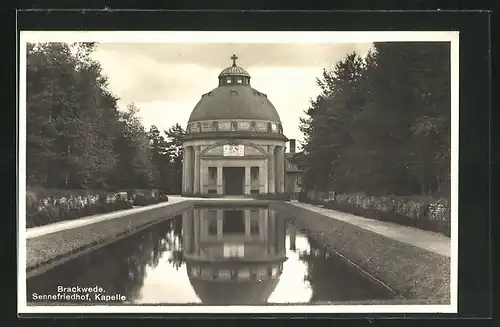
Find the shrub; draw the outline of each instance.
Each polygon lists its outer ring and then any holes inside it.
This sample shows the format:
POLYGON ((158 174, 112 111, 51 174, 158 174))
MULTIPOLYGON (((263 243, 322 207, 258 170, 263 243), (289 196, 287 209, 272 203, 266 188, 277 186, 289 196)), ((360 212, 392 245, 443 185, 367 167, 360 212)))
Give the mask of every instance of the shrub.
POLYGON ((95 214, 105 213, 120 210, 132 208, 132 203, 129 201, 120 199, 112 202, 88 201, 79 197, 72 197, 74 198, 49 199, 51 200, 44 199, 45 201, 27 203, 26 212, 26 228, 44 225, 65 220, 71 220, 95 214))
POLYGON ((163 194, 164 195, 158 195, 157 197, 140 194, 135 196, 133 202, 134 206, 145 206, 159 203, 168 201, 168 196, 163 194))
MULTIPOLYGON (((137 204, 134 200, 138 191, 128 192, 113 192, 86 190, 49 190, 38 187, 28 187, 26 194, 26 224, 27 228, 38 226, 65 220, 70 220, 92 215, 105 213, 132 208, 133 205, 146 205, 161 202, 168 201, 167 195, 161 195, 154 198, 143 196, 145 198, 137 200, 143 204, 137 204)), ((149 191, 145 191, 147 195, 153 193, 149 191)))
POLYGON ((331 196, 323 201, 315 200, 309 200, 305 194, 300 197, 301 201, 317 204, 318 203, 325 203, 325 207, 369 218, 392 222, 410 226, 414 226, 423 229, 439 232, 449 236, 450 234, 450 207, 447 199, 435 199, 428 197, 400 197, 394 196, 376 197, 370 196, 360 193, 354 194, 339 194, 331 196))

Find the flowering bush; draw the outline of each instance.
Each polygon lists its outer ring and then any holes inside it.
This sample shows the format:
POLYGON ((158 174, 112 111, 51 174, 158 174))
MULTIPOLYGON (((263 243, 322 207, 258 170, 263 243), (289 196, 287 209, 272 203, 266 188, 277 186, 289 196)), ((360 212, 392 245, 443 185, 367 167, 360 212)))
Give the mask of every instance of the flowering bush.
POLYGON ((429 217, 428 217, 430 220, 449 221, 451 216, 451 212, 449 203, 447 199, 440 199, 433 203, 429 204, 429 217))
POLYGON ((450 205, 448 200, 440 198, 405 197, 391 196, 379 197, 369 196, 361 193, 349 194, 336 194, 331 191, 329 195, 326 199, 322 193, 320 198, 311 199, 304 194, 301 201, 320 202, 324 203, 326 207, 337 210, 360 215, 370 218, 389 221, 418 227, 443 233, 449 235, 449 229, 451 217, 450 212, 450 205))
MULTIPOLYGON (((151 203, 139 204, 135 203, 135 194, 127 192, 113 192, 115 193, 81 190, 60 190, 28 189, 26 193, 26 227, 28 228, 65 220, 75 219, 91 215, 104 213, 131 208, 135 205, 144 205, 151 204, 153 200, 147 200, 151 203)), ((167 200, 163 197, 156 197, 154 203, 167 200)))

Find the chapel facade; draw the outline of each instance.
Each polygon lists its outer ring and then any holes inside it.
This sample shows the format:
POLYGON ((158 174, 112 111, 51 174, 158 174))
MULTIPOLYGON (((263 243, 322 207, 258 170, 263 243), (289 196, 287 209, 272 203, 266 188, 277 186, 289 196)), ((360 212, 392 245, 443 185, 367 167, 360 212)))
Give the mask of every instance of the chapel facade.
POLYGON ((204 94, 191 113, 186 130, 183 146, 183 194, 202 195, 208 194, 227 195, 243 195, 285 192, 285 147, 288 140, 283 133, 283 127, 277 111, 265 94, 251 87, 250 74, 236 63, 237 58, 234 54, 231 58, 233 61, 232 66, 224 69, 218 76, 218 87, 204 94))

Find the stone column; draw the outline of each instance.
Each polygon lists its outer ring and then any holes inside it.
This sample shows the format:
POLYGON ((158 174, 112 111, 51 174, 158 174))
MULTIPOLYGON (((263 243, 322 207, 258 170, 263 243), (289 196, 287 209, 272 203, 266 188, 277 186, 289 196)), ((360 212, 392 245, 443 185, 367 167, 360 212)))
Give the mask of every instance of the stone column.
POLYGON ((251 223, 250 210, 248 209, 244 209, 244 214, 245 232, 245 236, 247 236, 247 237, 251 235, 251 223))
POLYGON ((200 167, 200 146, 195 146, 194 151, 194 194, 199 194, 200 192, 200 172, 201 174, 200 167))
POLYGON ((295 251, 296 249, 296 228, 295 221, 292 219, 290 219, 288 223, 289 231, 290 249, 291 250, 295 251))
POLYGON ((268 181, 267 172, 266 166, 267 168, 267 162, 268 161, 264 160, 263 161, 259 167, 259 193, 265 193, 269 192, 267 190, 268 181))
POLYGON ((286 222, 285 220, 281 218, 277 218, 278 231, 277 235, 278 239, 277 242, 278 246, 277 253, 280 255, 284 255, 286 250, 286 222))
POLYGON ((223 167, 219 164, 217 167, 217 194, 219 195, 223 195, 224 191, 223 184, 223 167))
POLYGON ((186 174, 187 167, 186 164, 186 148, 183 148, 183 153, 182 172, 182 189, 181 191, 183 194, 187 192, 186 181, 187 181, 186 174))
POLYGON ((245 166, 245 170, 244 185, 244 193, 245 195, 249 195, 251 192, 251 167, 249 166, 245 166))
POLYGON ((186 173, 186 192, 188 193, 192 193, 193 191, 192 187, 193 177, 192 153, 192 147, 186 147, 186 155, 185 159, 186 173))
POLYGON ((269 255, 272 253, 273 241, 272 233, 273 229, 272 230, 271 214, 271 210, 266 210, 265 213, 266 234, 267 254, 269 255))
POLYGON ((209 175, 209 168, 205 161, 204 161, 200 159, 200 164, 201 170, 200 175, 201 173, 200 181, 201 179, 200 186, 200 192, 201 194, 205 194, 208 193, 209 175))
POLYGON ((285 147, 282 147, 281 151, 282 163, 282 192, 285 192, 286 182, 286 170, 285 153, 285 147))
POLYGON ((220 239, 223 237, 223 210, 221 209, 217 209, 217 238, 220 239))
POLYGON ((191 245, 192 245, 192 232, 193 223, 192 214, 192 210, 187 210, 182 213, 183 238, 184 248, 185 253, 190 254, 191 254, 193 250, 191 245))
POLYGON ((277 228, 275 211, 270 209, 269 213, 270 227, 269 225, 270 229, 271 239, 270 237, 271 243, 271 254, 274 255, 276 254, 276 250, 278 245, 277 242, 279 241, 276 236, 277 236, 277 228))
POLYGON ((208 222, 205 216, 203 215, 207 212, 204 210, 198 210, 199 213, 198 218, 199 222, 199 226, 200 242, 206 241, 208 238, 209 237, 208 232, 208 222))
POLYGON ((277 170, 276 175, 277 173, 277 179, 276 192, 279 193, 283 193, 284 191, 284 162, 284 147, 280 146, 279 148, 278 146, 277 157, 277 170))
POLYGON ((189 192, 188 181, 188 151, 187 147, 184 148, 183 159, 183 191, 184 193, 188 193, 189 192))
POLYGON ((199 256, 200 254, 200 246, 199 242, 200 240, 200 210, 198 209, 193 209, 194 227, 194 253, 199 256))
POLYGON ((259 209, 259 232, 260 240, 265 240, 267 235, 267 228, 268 226, 266 216, 266 211, 269 209, 259 209))
POLYGON ((268 193, 275 193, 275 171, 274 173, 275 167, 275 159, 274 152, 275 146, 270 144, 269 148, 268 157, 268 182, 267 180, 268 186, 268 193))
POLYGON ((275 242, 275 254, 277 255, 281 255, 281 248, 282 242, 281 240, 283 235, 282 224, 282 220, 276 217, 275 218, 275 229, 276 227, 275 233, 276 237, 275 242))

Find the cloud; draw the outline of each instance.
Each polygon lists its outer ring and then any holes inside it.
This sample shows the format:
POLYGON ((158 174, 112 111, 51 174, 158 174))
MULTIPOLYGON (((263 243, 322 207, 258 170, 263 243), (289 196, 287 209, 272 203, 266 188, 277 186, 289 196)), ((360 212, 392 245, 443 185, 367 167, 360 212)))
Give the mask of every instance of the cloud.
POLYGON ((239 57, 238 62, 242 67, 267 66, 317 66, 329 62, 333 64, 344 57, 346 53, 354 51, 363 55, 372 47, 372 43, 360 44, 350 43, 328 44, 269 44, 265 43, 259 44, 230 43, 212 44, 145 44, 115 43, 101 43, 99 47, 101 51, 111 51, 121 55, 137 57, 145 56, 156 62, 175 64, 182 63, 195 63, 203 67, 216 68, 221 69, 230 65, 230 58, 234 52, 239 57))
POLYGON ((300 118, 309 105, 309 100, 320 94, 315 79, 320 77, 324 68, 330 69, 340 60, 344 59, 347 54, 354 51, 364 56, 373 44, 201 44, 181 44, 101 43, 93 57, 100 62, 104 72, 109 78, 110 89, 120 100, 119 104, 123 109, 128 104, 134 102, 141 110, 139 114, 147 128, 153 123, 161 129, 167 129, 175 123, 186 124, 191 111, 203 94, 217 87, 217 77, 221 70, 231 65, 230 57, 235 52, 239 58, 238 64, 247 69, 252 77, 251 86, 266 94, 278 111, 284 126, 284 131, 289 138, 301 139, 302 135, 298 127, 300 118))

